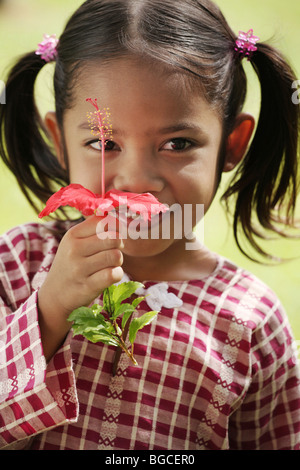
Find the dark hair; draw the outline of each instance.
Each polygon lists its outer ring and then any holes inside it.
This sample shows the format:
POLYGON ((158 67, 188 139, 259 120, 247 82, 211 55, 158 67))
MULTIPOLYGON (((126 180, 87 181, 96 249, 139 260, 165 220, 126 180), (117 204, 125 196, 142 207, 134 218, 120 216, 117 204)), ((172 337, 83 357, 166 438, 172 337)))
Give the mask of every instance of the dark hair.
MULTIPOLYGON (((62 130, 65 109, 72 107, 72 92, 83 66, 92 61, 109 61, 125 55, 134 54, 177 68, 200 83, 207 99, 222 114, 224 125, 224 138, 228 137, 244 104, 247 90, 247 81, 241 58, 234 50, 236 34, 232 31, 218 7, 209 0, 87 0, 71 17, 60 39, 54 77, 54 84, 57 118, 62 130)), ((241 232, 258 253, 268 256, 256 241, 257 237, 263 238, 266 231, 286 235, 277 227, 292 225, 298 186, 298 171, 297 164, 299 121, 299 107, 292 103, 291 86, 296 77, 288 63, 276 49, 260 42, 251 62, 261 84, 261 107, 256 132, 248 151, 223 197, 226 204, 235 197, 234 220, 234 234, 239 248, 250 257, 240 243, 241 232), (280 219, 275 215, 281 213, 285 214, 280 219)), ((53 181, 60 184, 68 184, 68 174, 63 170, 54 156, 45 137, 45 131, 34 101, 34 81, 45 62, 33 52, 20 59, 12 70, 7 81, 7 104, 0 109, 1 130, 0 151, 5 162, 15 174, 20 186, 30 201, 29 192, 34 193, 42 203, 53 193, 53 181)), ((220 174, 224 158, 224 151, 220 159, 220 174)))
POLYGON ((39 208, 36 198, 44 203, 55 190, 55 186, 63 184, 67 181, 67 175, 52 152, 47 137, 47 133, 35 103, 34 96, 34 86, 37 75, 44 65, 44 61, 34 53, 29 53, 22 57, 12 69, 6 83, 6 104, 0 106, 0 154, 4 162, 15 176, 22 191, 33 208, 39 212, 39 208))

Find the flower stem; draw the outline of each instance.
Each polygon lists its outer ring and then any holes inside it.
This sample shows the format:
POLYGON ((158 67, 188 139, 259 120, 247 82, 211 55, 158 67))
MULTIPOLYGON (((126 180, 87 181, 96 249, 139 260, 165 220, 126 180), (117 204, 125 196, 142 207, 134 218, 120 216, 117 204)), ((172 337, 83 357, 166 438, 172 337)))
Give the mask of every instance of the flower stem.
POLYGON ((101 156, 102 164, 102 174, 101 172, 102 181, 101 185, 102 191, 102 198, 106 197, 105 196, 105 140, 102 131, 101 136, 101 150, 102 158, 101 156))
POLYGON ((98 106, 96 97, 94 100, 88 98, 86 101, 90 102, 96 109, 96 113, 98 124, 98 128, 100 133, 101 149, 101 172, 102 170, 101 177, 102 181, 101 185, 102 197, 103 199, 105 196, 105 135, 104 128, 101 116, 101 112, 98 106))
POLYGON ((129 349, 128 349, 125 342, 123 337, 124 331, 124 329, 121 334, 119 333, 117 323, 116 325, 116 321, 114 321, 113 324, 116 334, 118 338, 119 343, 119 347, 124 351, 129 358, 130 358, 134 365, 138 365, 137 361, 136 360, 133 355, 133 344, 130 351, 129 349))
POLYGON ((126 355, 130 358, 134 365, 138 365, 138 364, 132 353, 132 351, 128 350, 128 349, 125 344, 124 342, 124 345, 120 344, 121 349, 126 353, 126 355))

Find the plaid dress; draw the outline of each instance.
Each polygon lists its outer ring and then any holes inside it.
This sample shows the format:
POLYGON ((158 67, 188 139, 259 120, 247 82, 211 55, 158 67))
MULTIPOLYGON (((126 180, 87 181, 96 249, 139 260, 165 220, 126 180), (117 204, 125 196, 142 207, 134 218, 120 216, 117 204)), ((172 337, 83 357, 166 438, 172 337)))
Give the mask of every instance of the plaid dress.
MULTIPOLYGON (((80 336, 73 337, 70 331, 62 346, 47 364, 44 357, 38 322, 37 293, 51 267, 60 239, 55 230, 55 223, 44 224, 27 224, 13 229, 0 238, 0 447, 16 449, 74 450, 143 450, 300 449, 300 386, 297 353, 287 316, 274 293, 253 275, 219 256, 217 268, 211 275, 197 280, 167 282, 168 293, 180 300, 176 307, 162 306, 155 320, 138 333, 135 345, 135 355, 139 366, 134 366, 125 354, 121 354, 114 375, 112 371, 116 348, 99 343, 94 345, 80 336)), ((144 300, 140 305, 137 316, 150 309, 144 300)), ((161 283, 146 281, 145 289, 156 287, 161 283)))

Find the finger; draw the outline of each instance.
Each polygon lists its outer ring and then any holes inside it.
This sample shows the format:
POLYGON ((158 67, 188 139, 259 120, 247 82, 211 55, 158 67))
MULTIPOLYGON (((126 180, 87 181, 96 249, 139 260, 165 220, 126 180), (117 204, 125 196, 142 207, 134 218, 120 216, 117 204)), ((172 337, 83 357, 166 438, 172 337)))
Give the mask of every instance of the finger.
POLYGON ((93 235, 97 233, 97 226, 101 221, 104 218, 93 215, 92 215, 80 223, 70 229, 69 232, 71 232, 74 237, 79 238, 86 238, 93 235))
POLYGON ((87 273, 88 277, 98 272, 108 268, 120 267, 123 263, 123 255, 121 251, 117 249, 113 249, 111 250, 103 251, 85 259, 84 265, 85 263, 84 269, 87 273))
POLYGON ((124 242, 119 238, 113 237, 112 238, 108 236, 102 239, 101 239, 95 234, 86 238, 76 239, 76 241, 73 241, 75 251, 77 256, 83 257, 87 257, 92 256, 103 251, 115 249, 123 250, 124 246, 124 242))
POLYGON ((115 216, 110 215, 112 214, 107 214, 106 216, 101 218, 98 222, 96 227, 96 231, 98 238, 103 239, 107 237, 107 236, 111 238, 122 238, 121 234, 120 233, 118 225, 118 221, 115 216))
POLYGON ((103 240, 107 238, 114 239, 118 239, 122 238, 120 233, 116 224, 116 219, 111 216, 107 216, 103 218, 94 216, 91 216, 83 222, 79 224, 71 230, 73 230, 72 235, 78 238, 87 238, 93 236, 95 233, 99 239, 103 240))
POLYGON ((91 289, 92 289, 96 292, 102 292, 106 288, 116 283, 121 281, 124 275, 124 271, 123 271, 122 267, 118 266, 113 268, 111 267, 95 273, 88 278, 88 282, 91 289))

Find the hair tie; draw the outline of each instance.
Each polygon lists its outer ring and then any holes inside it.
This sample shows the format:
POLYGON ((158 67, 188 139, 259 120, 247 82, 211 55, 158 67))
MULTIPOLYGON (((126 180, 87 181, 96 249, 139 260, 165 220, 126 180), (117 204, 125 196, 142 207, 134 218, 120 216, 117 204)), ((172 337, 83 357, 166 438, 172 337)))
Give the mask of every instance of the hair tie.
POLYGON ((59 40, 54 33, 54 35, 43 34, 43 40, 42 42, 38 44, 38 48, 35 52, 36 55, 40 55, 43 60, 48 63, 56 60, 57 56, 57 47, 59 40))
POLYGON ((246 33, 242 31, 239 31, 239 34, 235 42, 235 51, 242 55, 242 58, 247 57, 248 60, 250 60, 252 56, 253 52, 257 51, 257 47, 255 44, 261 39, 258 37, 253 35, 253 29, 251 29, 246 33))

